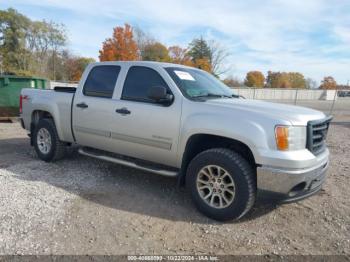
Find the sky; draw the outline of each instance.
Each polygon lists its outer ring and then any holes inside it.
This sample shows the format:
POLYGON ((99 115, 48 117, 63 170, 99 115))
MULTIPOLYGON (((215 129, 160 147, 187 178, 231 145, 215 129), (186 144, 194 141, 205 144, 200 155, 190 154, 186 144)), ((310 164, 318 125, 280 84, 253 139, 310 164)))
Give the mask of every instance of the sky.
POLYGON ((229 69, 225 76, 232 76, 243 79, 248 71, 255 70, 261 71, 266 75, 267 71, 297 71, 319 82, 326 76, 331 75, 341 84, 347 84, 350 79, 350 0, 209 0, 126 0, 122 1, 118 0, 39 0, 0 0, 0 9, 14 8, 25 15, 34 20, 49 20, 65 24, 68 32, 69 40, 69 48, 77 55, 92 57, 98 60, 98 52, 104 40, 111 36, 113 27, 120 26, 126 23, 137 26, 167 46, 176 45, 186 47, 193 38, 202 36, 207 39, 218 41, 222 47, 228 50, 229 54, 225 60, 225 67, 229 69))

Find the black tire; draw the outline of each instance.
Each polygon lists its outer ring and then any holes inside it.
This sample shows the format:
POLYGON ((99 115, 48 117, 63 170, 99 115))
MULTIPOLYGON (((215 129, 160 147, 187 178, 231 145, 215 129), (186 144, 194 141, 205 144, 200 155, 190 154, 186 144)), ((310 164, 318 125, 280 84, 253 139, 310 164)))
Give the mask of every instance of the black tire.
POLYGON ((41 119, 36 126, 34 131, 33 136, 34 147, 37 154, 40 159, 47 162, 55 161, 60 159, 63 158, 66 152, 66 145, 64 142, 60 141, 55 125, 52 119, 41 119), (51 146, 50 150, 46 153, 44 153, 39 149, 38 140, 38 133, 40 129, 46 129, 50 135, 51 139, 51 146))
POLYGON ((250 164, 239 154, 231 150, 223 148, 216 148, 214 149, 210 149, 200 153, 191 161, 187 170, 186 179, 186 185, 198 210, 210 218, 221 221, 238 219, 244 216, 254 205, 256 196, 256 173, 250 164), (216 165, 226 170, 232 178, 235 185, 235 195, 232 201, 234 201, 226 207, 220 209, 210 206, 210 204, 205 202, 200 195, 197 189, 197 177, 201 169, 209 165, 216 165))

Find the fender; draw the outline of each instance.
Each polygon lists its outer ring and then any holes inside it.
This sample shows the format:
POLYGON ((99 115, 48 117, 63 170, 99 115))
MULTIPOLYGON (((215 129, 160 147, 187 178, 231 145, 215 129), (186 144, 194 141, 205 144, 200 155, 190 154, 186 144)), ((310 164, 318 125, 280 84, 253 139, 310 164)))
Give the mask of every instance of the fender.
POLYGON ((251 151, 257 163, 259 163, 260 159, 258 148, 268 148, 269 146, 268 142, 269 132, 273 133, 274 131, 272 126, 270 131, 265 128, 257 122, 253 121, 248 118, 240 119, 236 121, 231 121, 231 119, 235 119, 233 115, 229 117, 223 114, 211 113, 198 113, 188 116, 183 123, 181 130, 182 130, 179 141, 179 147, 177 159, 178 166, 181 166, 182 161, 186 148, 187 143, 192 135, 203 134, 219 136, 230 139, 236 140, 246 145, 251 151), (209 118, 211 122, 207 122, 209 118))

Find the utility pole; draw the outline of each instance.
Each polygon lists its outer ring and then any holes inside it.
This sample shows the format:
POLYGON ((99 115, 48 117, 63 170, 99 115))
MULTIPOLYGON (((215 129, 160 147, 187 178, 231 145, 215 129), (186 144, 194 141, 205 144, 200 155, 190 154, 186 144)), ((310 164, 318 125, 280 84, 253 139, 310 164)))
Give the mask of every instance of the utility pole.
POLYGON ((333 111, 336 99, 337 99, 337 91, 338 93, 337 88, 335 88, 335 90, 333 91, 335 91, 333 100, 329 114, 330 116, 333 112, 333 111))
POLYGON ((294 105, 298 104, 297 103, 298 93, 298 88, 296 88, 295 95, 294 105))

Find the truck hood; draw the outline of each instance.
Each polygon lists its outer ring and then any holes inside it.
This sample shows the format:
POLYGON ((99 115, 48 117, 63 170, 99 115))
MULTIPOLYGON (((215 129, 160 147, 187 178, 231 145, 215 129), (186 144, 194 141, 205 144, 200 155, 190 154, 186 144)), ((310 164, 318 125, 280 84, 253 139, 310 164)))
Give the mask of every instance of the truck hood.
POLYGON ((307 122, 311 120, 316 120, 326 118, 325 114, 319 111, 304 107, 298 106, 267 102, 257 100, 241 99, 214 99, 208 100, 205 103, 216 106, 220 106, 230 108, 237 110, 249 112, 257 114, 278 120, 289 121, 293 125, 307 125, 307 122))

